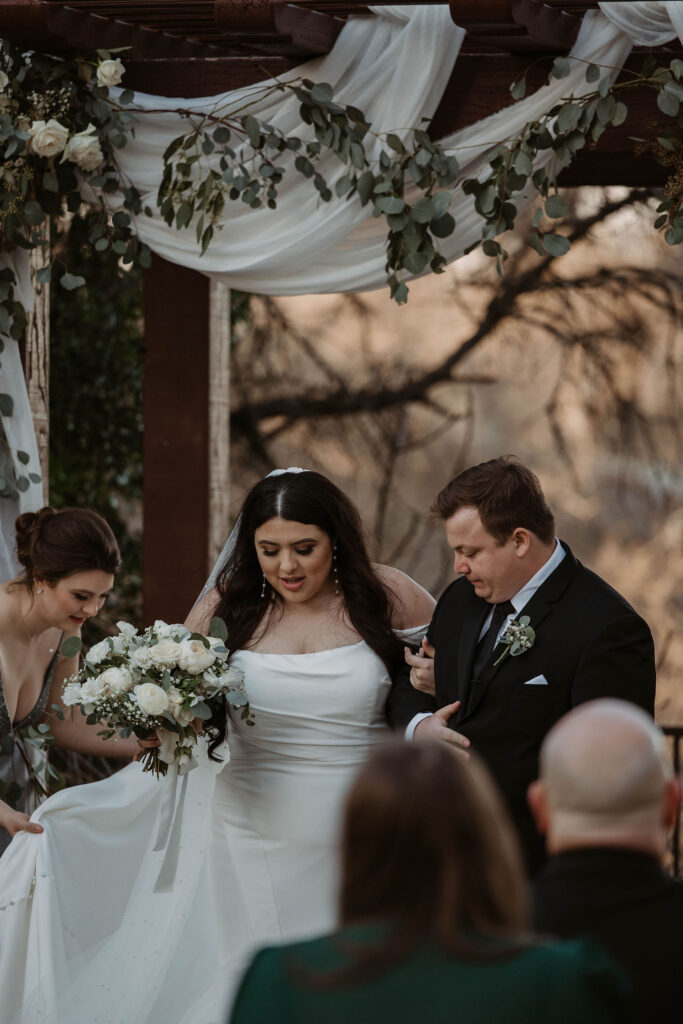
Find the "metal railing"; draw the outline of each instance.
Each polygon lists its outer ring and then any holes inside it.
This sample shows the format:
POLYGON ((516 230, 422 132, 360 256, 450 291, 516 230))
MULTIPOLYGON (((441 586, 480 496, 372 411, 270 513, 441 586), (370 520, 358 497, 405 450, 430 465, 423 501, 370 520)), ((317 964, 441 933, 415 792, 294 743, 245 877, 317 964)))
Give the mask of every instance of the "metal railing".
MULTIPOLYGON (((683 738, 683 726, 661 726, 662 730, 666 737, 670 739, 672 746, 672 755, 674 771, 677 776, 680 777, 681 769, 681 741, 683 738)), ((675 877, 680 877, 681 872, 680 869, 680 814, 679 812, 671 839, 672 870, 675 877)))

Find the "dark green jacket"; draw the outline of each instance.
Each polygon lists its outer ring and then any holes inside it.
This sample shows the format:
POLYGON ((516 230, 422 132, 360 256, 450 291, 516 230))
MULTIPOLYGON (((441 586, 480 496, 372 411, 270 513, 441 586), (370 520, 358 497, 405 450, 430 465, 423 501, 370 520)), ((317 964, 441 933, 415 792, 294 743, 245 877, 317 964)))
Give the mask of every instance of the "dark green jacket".
MULTIPOLYGON (((538 944, 504 959, 471 961, 457 960, 432 947, 422 946, 404 961, 365 983, 316 988, 301 980, 301 973, 334 970, 348 962, 332 936, 280 948, 265 949, 256 955, 241 984, 230 1020, 231 1024, 426 1024, 618 1024, 625 1022, 624 987, 621 975, 601 953, 583 942, 538 944)), ((377 929, 355 928, 340 932, 340 938, 365 944, 377 929)))

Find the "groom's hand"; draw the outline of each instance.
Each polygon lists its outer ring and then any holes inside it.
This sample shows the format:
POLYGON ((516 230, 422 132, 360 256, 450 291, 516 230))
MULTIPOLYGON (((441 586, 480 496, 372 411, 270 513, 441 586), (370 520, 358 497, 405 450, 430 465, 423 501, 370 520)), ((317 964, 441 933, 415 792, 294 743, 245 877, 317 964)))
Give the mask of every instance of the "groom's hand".
POLYGON ((470 740, 463 735, 449 728, 447 724, 449 719, 460 707, 460 700, 439 709, 433 714, 419 722, 415 728, 414 737, 418 739, 437 739, 454 745, 463 756, 470 757, 466 750, 470 745, 470 740))
POLYGON ((410 682, 413 688, 433 696, 435 695, 434 658, 436 649, 423 636, 421 647, 417 654, 413 654, 409 647, 404 648, 405 663, 411 667, 410 676, 410 682))

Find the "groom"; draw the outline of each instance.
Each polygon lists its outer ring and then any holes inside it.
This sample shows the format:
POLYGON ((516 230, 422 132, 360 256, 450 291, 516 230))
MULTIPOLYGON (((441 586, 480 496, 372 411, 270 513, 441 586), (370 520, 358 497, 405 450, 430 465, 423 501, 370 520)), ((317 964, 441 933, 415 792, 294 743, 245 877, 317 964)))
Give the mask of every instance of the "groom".
MULTIPOLYGON (((544 859, 543 841, 537 833, 525 798, 528 785, 537 777, 539 747, 551 726, 573 706, 595 698, 611 696, 629 700, 653 714, 655 686, 654 649, 649 628, 622 596, 576 560, 568 546, 556 539, 554 519, 534 473, 513 458, 498 458, 463 471, 436 496, 431 512, 444 523, 447 540, 454 553, 454 571, 462 575, 445 590, 436 607, 427 638, 435 651, 434 674, 435 697, 412 686, 407 667, 397 673, 386 708, 392 726, 406 730, 407 738, 438 738, 475 751, 487 764, 499 784, 519 833, 530 871, 536 871, 544 859), (527 648, 512 647, 513 637, 523 635, 527 648), (530 630, 520 620, 528 617, 530 630)), ((414 667, 412 678, 419 686, 427 673, 414 667)), ((422 663, 409 657, 414 666, 422 663)))

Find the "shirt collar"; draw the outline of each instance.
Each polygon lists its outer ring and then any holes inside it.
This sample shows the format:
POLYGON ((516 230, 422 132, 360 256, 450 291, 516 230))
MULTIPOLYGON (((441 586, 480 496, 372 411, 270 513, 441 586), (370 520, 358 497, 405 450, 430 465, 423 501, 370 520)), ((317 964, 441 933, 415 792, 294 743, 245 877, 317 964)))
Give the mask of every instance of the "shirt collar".
POLYGON ((555 538, 555 547, 549 558, 526 584, 510 599, 516 613, 519 614, 534 594, 559 565, 565 556, 565 552, 558 538, 555 538))

